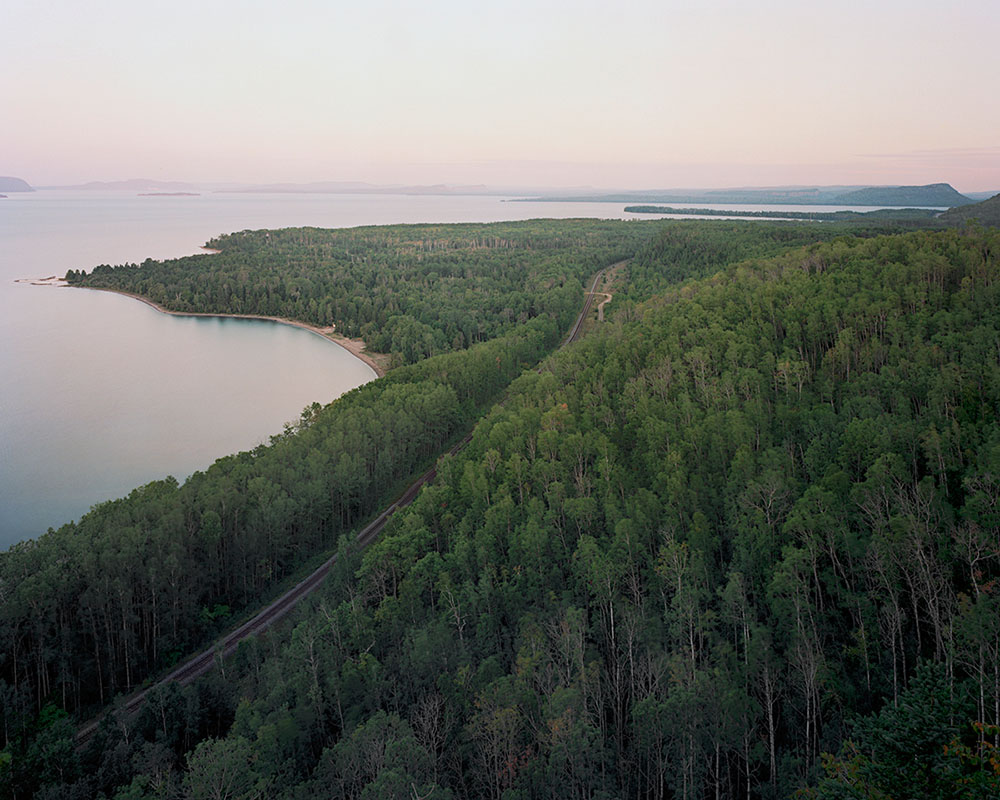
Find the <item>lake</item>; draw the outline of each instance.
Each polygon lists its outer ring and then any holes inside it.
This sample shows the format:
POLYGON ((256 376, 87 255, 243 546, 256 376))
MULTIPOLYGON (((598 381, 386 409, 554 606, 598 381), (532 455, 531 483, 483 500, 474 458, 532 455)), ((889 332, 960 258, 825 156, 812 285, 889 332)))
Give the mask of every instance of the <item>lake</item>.
POLYGON ((265 442, 314 401, 325 403, 374 377, 370 369, 341 348, 308 331, 270 322, 167 316, 133 299, 102 292, 14 283, 17 279, 62 276, 69 269, 190 255, 213 236, 238 230, 309 225, 323 227, 426 222, 487 222, 519 219, 583 217, 649 219, 657 215, 624 214, 622 203, 513 203, 497 197, 256 194, 216 193, 190 197, 141 197, 131 193, 45 190, 0 200, 0 549, 78 517, 95 503, 124 495, 139 485, 173 474, 179 481, 222 456, 265 442))

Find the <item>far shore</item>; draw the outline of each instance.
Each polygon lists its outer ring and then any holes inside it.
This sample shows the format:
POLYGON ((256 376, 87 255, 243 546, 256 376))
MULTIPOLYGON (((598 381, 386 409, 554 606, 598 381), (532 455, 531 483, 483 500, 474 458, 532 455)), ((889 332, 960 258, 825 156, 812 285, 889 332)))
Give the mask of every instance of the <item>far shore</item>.
POLYGON ((202 317, 212 317, 269 321, 297 327, 311 332, 343 348, 368 365, 375 373, 377 377, 385 376, 389 356, 382 354, 371 354, 366 352, 364 340, 348 338, 336 333, 334 326, 324 327, 315 326, 301 321, 273 316, 242 314, 174 311, 166 308, 150 299, 135 293, 103 287, 69 287, 109 292, 132 298, 144 303, 162 313, 177 316, 202 317))

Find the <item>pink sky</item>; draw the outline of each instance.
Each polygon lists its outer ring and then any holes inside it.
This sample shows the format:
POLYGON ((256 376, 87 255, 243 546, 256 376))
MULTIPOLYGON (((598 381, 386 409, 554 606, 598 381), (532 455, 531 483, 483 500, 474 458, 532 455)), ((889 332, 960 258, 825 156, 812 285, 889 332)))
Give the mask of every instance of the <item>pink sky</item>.
POLYGON ((177 0, 167 3, 6 0, 0 21, 0 44, 6 60, 0 84, 0 174, 19 175, 35 185, 146 177, 168 180, 249 182, 343 180, 646 188, 800 184, 916 184, 945 181, 964 191, 1000 190, 1000 103, 995 102, 995 79, 1000 73, 1000 3, 974 0, 946 7, 923 0, 817 5, 782 0, 688 4, 664 0, 626 3, 544 0, 481 5, 445 0, 351 3, 298 0, 282 3, 177 0))

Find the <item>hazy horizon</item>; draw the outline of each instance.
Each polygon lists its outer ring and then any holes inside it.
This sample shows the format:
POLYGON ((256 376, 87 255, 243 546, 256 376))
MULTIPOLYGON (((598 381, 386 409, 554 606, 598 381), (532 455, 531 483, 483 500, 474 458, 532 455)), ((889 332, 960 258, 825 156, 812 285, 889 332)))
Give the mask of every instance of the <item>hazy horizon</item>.
MULTIPOLYGON (((750 191, 816 189, 849 189, 857 187, 894 187, 914 184, 885 183, 829 184, 809 183, 787 184, 736 184, 637 187, 620 185, 597 186, 591 185, 514 185, 475 183, 452 183, 441 181, 417 183, 330 180, 253 182, 247 181, 177 180, 170 178, 158 179, 134 176, 129 178, 95 179, 78 183, 29 184, 33 190, 73 189, 87 189, 115 191, 135 191, 147 186, 155 188, 217 192, 240 191, 259 188, 262 192, 273 186, 275 192, 291 191, 295 193, 324 193, 326 189, 309 190, 307 187, 340 184, 346 187, 355 187, 362 193, 391 193, 391 189, 428 189, 440 187, 452 194, 461 195, 461 189, 466 188, 490 195, 514 194, 525 194, 529 192, 557 192, 562 191, 584 195, 590 193, 673 193, 719 191, 750 191)), ((990 189, 965 189, 972 194, 1000 190, 996 185, 990 189)), ((946 180, 929 183, 949 183, 960 193, 963 189, 946 180)))
POLYGON ((827 9, 790 2, 717 2, 692 9, 644 0, 612 9, 599 2, 523 1, 480 7, 444 0, 409 7, 385 0, 361 5, 295 0, 279 8, 260 2, 74 3, 10 0, 1 17, 7 77, 0 84, 0 100, 8 122, 0 133, 0 171, 39 186, 146 178, 197 183, 354 181, 378 184, 453 184, 620 189, 720 188, 801 185, 916 185, 946 181, 962 192, 1000 189, 1000 104, 990 102, 1000 59, 994 40, 1000 25, 1000 7, 988 0, 973 0, 943 13, 938 3, 890 0, 868 7, 827 9))

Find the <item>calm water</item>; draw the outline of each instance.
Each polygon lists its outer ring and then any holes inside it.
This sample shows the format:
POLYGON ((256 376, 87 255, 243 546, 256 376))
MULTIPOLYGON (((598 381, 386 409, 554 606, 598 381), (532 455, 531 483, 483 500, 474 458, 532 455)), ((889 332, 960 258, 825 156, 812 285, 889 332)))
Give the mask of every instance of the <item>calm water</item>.
POLYGON ((369 368, 336 346, 309 332, 267 322, 170 317, 130 299, 102 292, 15 284, 15 279, 64 275, 66 270, 191 254, 214 235, 239 230, 307 225, 330 227, 396 223, 492 221, 545 217, 656 218, 652 215, 624 214, 619 203, 509 203, 493 197, 424 197, 344 195, 265 195, 207 194, 197 197, 140 197, 127 193, 41 191, 0 200, 0 549, 82 515, 94 503, 123 495, 140 484, 172 474, 180 480, 221 456, 263 443, 314 401, 326 402, 373 377, 369 368))

